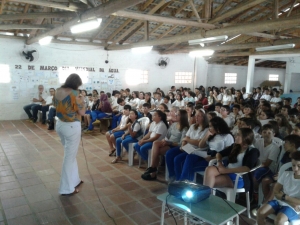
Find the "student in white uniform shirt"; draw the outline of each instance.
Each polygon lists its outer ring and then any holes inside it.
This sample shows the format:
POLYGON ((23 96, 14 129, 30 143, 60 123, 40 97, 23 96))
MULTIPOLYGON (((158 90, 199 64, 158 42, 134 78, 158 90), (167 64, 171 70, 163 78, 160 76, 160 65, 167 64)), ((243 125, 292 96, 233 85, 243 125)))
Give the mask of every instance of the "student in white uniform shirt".
POLYGON ((179 107, 179 109, 183 109, 184 107, 184 101, 181 94, 177 94, 176 96, 176 100, 172 103, 172 107, 173 106, 179 107))
POLYGON ((151 107, 150 106, 150 111, 154 109, 155 107, 155 102, 151 96, 151 93, 150 92, 146 92, 145 95, 145 99, 141 101, 141 103, 139 107, 140 109, 139 111, 141 112, 142 107, 144 103, 149 103, 151 107))
POLYGON ((229 89, 225 89, 223 93, 224 93, 222 99, 222 101, 221 101, 223 105, 231 105, 232 102, 234 102, 234 99, 232 95, 230 90, 229 89))
POLYGON ((47 96, 44 92, 44 87, 43 85, 39 85, 38 87, 38 91, 34 96, 30 104, 23 107, 23 108, 26 113, 28 117, 28 121, 33 121, 33 119, 34 119, 32 114, 31 111, 33 111, 34 107, 35 107, 41 104, 47 96))
POLYGON ((116 148, 116 139, 120 137, 124 134, 128 127, 127 126, 128 119, 131 108, 131 106, 129 105, 125 105, 124 108, 122 117, 119 125, 115 128, 106 132, 106 138, 108 142, 110 149, 109 156, 115 156, 116 148))
POLYGON ((271 214, 276 214, 275 225, 281 225, 288 221, 292 222, 300 219, 299 215, 300 211, 300 152, 298 151, 291 154, 292 162, 292 171, 285 171, 281 174, 279 174, 279 178, 277 183, 275 185, 274 189, 275 199, 265 204, 258 210, 257 217, 257 225, 264 225, 266 217, 271 214))
POLYGON ((261 97, 260 99, 264 99, 269 102, 271 99, 270 93, 268 89, 267 88, 264 92, 264 93, 261 97))
POLYGON ((275 92, 275 97, 271 98, 270 102, 271 106, 271 107, 275 108, 276 107, 276 103, 283 101, 282 100, 279 95, 279 91, 275 91, 274 94, 275 92))
POLYGON ((53 88, 49 88, 50 96, 47 96, 44 101, 43 101, 41 105, 38 105, 34 107, 32 111, 33 111, 33 117, 32 121, 34 124, 37 120, 37 115, 39 110, 42 111, 42 124, 45 124, 46 122, 46 113, 49 109, 50 105, 52 105, 53 96, 55 95, 55 89, 53 88))
POLYGON ((164 139, 167 133, 168 129, 168 124, 166 120, 166 114, 159 110, 155 110, 152 116, 153 121, 150 126, 149 131, 139 142, 134 145, 134 148, 137 152, 142 158, 143 160, 147 160, 148 158, 148 150, 151 149, 154 141, 164 139))
POLYGON ((233 117, 229 115, 230 111, 230 107, 227 105, 223 105, 220 110, 221 115, 221 119, 222 117, 223 119, 227 124, 230 129, 233 128, 234 123, 235 121, 233 117))
POLYGON ((132 109, 134 109, 138 108, 140 100, 138 97, 139 97, 139 92, 137 91, 133 91, 131 97, 126 104, 130 105, 132 109))
POLYGON ((172 106, 170 99, 170 97, 169 96, 165 96, 163 100, 165 101, 163 102, 168 108, 168 110, 171 110, 172 106))
POLYGON ((164 101, 161 95, 161 93, 157 92, 154 94, 155 100, 156 98, 155 103, 155 109, 157 109, 160 104, 163 103, 164 103, 164 101))

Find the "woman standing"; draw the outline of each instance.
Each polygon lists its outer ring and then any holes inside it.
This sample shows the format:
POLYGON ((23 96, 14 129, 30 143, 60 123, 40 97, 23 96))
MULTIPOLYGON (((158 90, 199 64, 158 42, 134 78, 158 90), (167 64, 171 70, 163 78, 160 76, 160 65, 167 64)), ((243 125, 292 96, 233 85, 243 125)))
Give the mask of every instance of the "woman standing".
POLYGON ((81 130, 80 117, 85 114, 85 105, 83 96, 80 95, 78 91, 78 87, 82 85, 82 81, 78 74, 71 74, 66 80, 65 84, 64 84, 57 90, 53 100, 54 104, 56 108, 56 115, 59 119, 56 124, 56 130, 59 136, 64 147, 64 156, 60 184, 59 193, 64 196, 67 195, 71 195, 75 194, 79 192, 78 187, 82 182, 79 177, 78 168, 76 157, 78 150, 79 142, 80 144, 81 130))

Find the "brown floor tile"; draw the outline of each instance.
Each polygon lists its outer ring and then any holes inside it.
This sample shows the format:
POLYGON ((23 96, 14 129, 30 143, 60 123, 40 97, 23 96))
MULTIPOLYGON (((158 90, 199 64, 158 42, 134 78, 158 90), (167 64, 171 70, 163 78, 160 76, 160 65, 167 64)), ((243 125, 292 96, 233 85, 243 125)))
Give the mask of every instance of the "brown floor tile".
POLYGON ((16 181, 16 179, 14 175, 10 176, 0 176, 0 183, 6 183, 16 181))
POLYGON ((130 218, 135 222, 138 224, 149 224, 160 221, 160 218, 154 214, 154 213, 149 210, 145 210, 147 211, 142 211, 131 215, 130 218))
POLYGON ((21 180, 22 179, 37 178, 38 177, 36 173, 34 172, 28 172, 26 173, 16 174, 17 178, 21 180))
POLYGON ((95 215, 94 215, 90 213, 86 214, 82 214, 77 216, 70 219, 70 221, 72 224, 73 225, 99 225, 100 223, 100 222, 95 215))
POLYGON ((116 206, 113 206, 109 207, 105 207, 106 211, 105 213, 104 209, 100 209, 96 211, 95 210, 95 214, 99 219, 100 220, 106 223, 107 221, 111 221, 112 220, 111 218, 117 219, 118 218, 123 217, 125 216, 124 212, 118 207, 116 206), (107 214, 108 212, 109 216, 107 214))
POLYGON ((18 182, 10 182, 8 183, 0 184, 0 192, 2 191, 15 189, 20 188, 20 186, 18 182))
POLYGON ((26 215, 28 216, 19 217, 14 219, 10 219, 6 222, 8 222, 8 225, 38 225, 38 223, 32 215, 26 215))
POLYGON ((7 209, 4 210, 6 218, 7 219, 12 219, 17 217, 21 217, 27 215, 32 214, 31 210, 28 205, 21 205, 23 206, 18 206, 13 208, 7 209))
POLYGON ((3 191, 0 192, 0 196, 1 200, 4 199, 14 198, 17 197, 22 196, 24 195, 22 190, 19 188, 16 189, 3 191))
POLYGON ((67 206, 64 207, 64 211, 68 218, 71 218, 77 216, 81 214, 85 214, 85 213, 89 212, 89 208, 83 203, 78 203, 80 204, 76 204, 67 206))
POLYGON ((37 178, 31 178, 23 180, 19 180, 19 182, 21 186, 21 187, 25 187, 37 185, 42 183, 42 180, 40 178, 36 177, 37 178))
POLYGON ((5 209, 7 209, 19 206, 26 205, 27 203, 25 196, 21 196, 21 197, 12 198, 6 199, 4 199, 0 202, 2 203, 2 207, 5 209))
POLYGON ((133 201, 133 198, 128 195, 125 193, 119 194, 115 193, 115 195, 109 196, 109 199, 114 203, 118 205, 123 204, 127 202, 129 202, 133 201))
POLYGON ((119 177, 114 177, 109 179, 111 180, 116 184, 120 184, 118 185, 122 184, 127 183, 132 181, 129 177, 123 176, 117 176, 119 177))
POLYGON ((39 213, 37 215, 38 220, 40 224, 48 224, 50 222, 54 222, 65 221, 66 219, 64 213, 60 210, 62 209, 53 209, 51 210, 39 213))
POLYGON ((33 203, 32 202, 31 207, 35 213, 39 213, 42 212, 47 211, 58 208, 59 207, 57 203, 53 200, 51 199, 47 200, 33 203))
POLYGON ((134 202, 131 202, 120 205, 119 206, 124 212, 127 216, 128 215, 132 214, 148 209, 140 203, 136 201, 132 201, 134 202))
POLYGON ((138 189, 142 188, 141 187, 141 186, 134 182, 130 182, 128 183, 120 184, 119 186, 126 191, 130 191, 138 189))

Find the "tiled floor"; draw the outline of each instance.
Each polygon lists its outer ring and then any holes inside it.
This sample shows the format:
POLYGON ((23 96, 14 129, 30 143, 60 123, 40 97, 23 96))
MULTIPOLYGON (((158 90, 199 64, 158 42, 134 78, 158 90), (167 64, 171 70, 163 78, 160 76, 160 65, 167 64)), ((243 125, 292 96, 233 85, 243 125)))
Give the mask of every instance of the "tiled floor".
MULTIPOLYGON (((63 148, 55 131, 48 131, 45 125, 31 123, 23 121, 0 121, 0 198, 1 202, 0 225, 26 225, 45 224, 49 225, 82 224, 88 225, 97 224, 113 225, 113 221, 108 217, 99 201, 93 186, 86 163, 84 153, 81 146, 77 157, 81 178, 84 182, 80 189, 80 193, 71 197, 61 197, 58 193, 58 189, 63 153, 63 148)), ((140 176, 145 168, 129 167, 126 161, 113 165, 109 163, 114 159, 108 156, 108 147, 104 136, 96 131, 94 135, 83 135, 83 144, 90 171, 94 180, 96 190, 106 210, 115 220, 116 224, 124 225, 139 224, 137 225, 159 224, 161 204, 155 197, 160 194, 166 192, 167 188, 163 172, 159 175, 158 181, 147 182, 142 180, 140 176)), ((164 224, 176 224, 171 216, 167 216, 164 224)), ((181 220, 177 224, 184 224, 181 220)), ((247 220, 251 225, 253 221, 247 220)), ((247 224, 242 221, 240 224, 247 224)))

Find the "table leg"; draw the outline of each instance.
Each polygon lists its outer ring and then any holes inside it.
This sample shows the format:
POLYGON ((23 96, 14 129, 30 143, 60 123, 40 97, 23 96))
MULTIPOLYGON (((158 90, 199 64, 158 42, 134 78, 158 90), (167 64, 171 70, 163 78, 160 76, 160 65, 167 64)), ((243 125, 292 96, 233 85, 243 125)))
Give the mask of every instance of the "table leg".
POLYGON ((166 202, 163 202, 162 205, 161 218, 161 223, 159 224, 164 225, 164 218, 165 210, 166 202))
POLYGON ((236 225, 239 225, 239 215, 237 213, 236 220, 236 225))
POLYGON ((184 225, 187 225, 187 213, 185 211, 184 216, 184 225))

